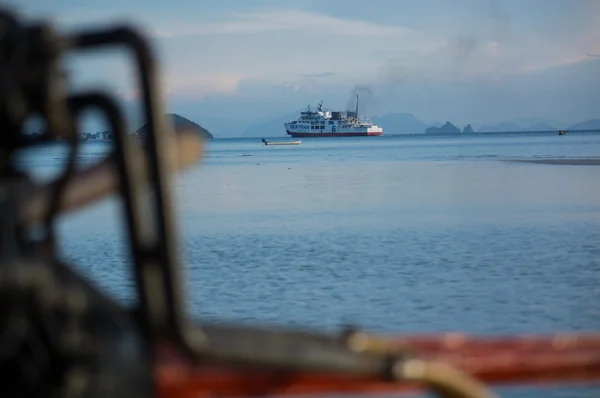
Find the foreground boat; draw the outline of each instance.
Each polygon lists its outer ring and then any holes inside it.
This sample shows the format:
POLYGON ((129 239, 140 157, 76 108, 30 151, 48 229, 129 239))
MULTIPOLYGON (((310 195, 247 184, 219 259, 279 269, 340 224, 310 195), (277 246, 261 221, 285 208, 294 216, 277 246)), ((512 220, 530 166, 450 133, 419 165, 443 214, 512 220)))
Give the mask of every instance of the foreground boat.
MULTIPOLYGON (((383 337, 362 333, 347 336, 329 337, 329 345, 323 343, 327 338, 319 334, 303 336, 300 332, 290 330, 277 336, 274 331, 270 338, 265 334, 262 341, 278 341, 281 347, 304 347, 304 351, 279 357, 279 367, 268 360, 282 353, 265 343, 263 366, 254 367, 227 365, 191 364, 165 345, 160 348, 161 361, 156 373, 159 393, 164 398, 189 398, 213 396, 225 397, 270 396, 308 396, 322 397, 326 394, 341 394, 419 392, 430 389, 445 397, 468 398, 491 398, 496 396, 487 386, 558 386, 562 384, 587 386, 600 382, 600 335, 596 333, 563 333, 548 335, 481 336, 461 334, 418 334, 383 337), (367 362, 386 357, 391 362, 398 360, 396 369, 389 374, 384 365, 371 362, 371 374, 367 362), (335 349, 345 346, 357 354, 354 363, 335 349), (285 363, 285 356, 291 362, 285 363), (339 366, 337 371, 331 367, 339 366)), ((250 338, 240 345, 257 343, 250 338)), ((219 332, 204 328, 208 335, 219 332)), ((248 336, 240 333, 240 341, 248 336)))
POLYGON ((382 127, 375 125, 366 118, 361 120, 358 115, 359 96, 357 95, 356 109, 354 112, 324 111, 322 107, 322 100, 319 104, 316 111, 311 111, 310 104, 305 112, 301 110, 300 119, 284 123, 287 134, 293 137, 349 137, 372 136, 380 136, 384 133, 382 127))
POLYGON ((295 141, 266 141, 265 139, 261 139, 265 146, 266 145, 298 145, 302 142, 301 140, 295 141))

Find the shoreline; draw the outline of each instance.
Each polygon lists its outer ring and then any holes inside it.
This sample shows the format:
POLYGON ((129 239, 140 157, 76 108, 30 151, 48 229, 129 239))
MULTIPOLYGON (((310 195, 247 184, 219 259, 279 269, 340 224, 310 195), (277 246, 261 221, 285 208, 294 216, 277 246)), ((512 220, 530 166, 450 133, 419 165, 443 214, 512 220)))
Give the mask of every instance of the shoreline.
POLYGON ((600 157, 595 158, 554 158, 532 159, 504 159, 505 162, 520 163, 545 164, 548 165, 565 165, 588 166, 600 166, 600 157))

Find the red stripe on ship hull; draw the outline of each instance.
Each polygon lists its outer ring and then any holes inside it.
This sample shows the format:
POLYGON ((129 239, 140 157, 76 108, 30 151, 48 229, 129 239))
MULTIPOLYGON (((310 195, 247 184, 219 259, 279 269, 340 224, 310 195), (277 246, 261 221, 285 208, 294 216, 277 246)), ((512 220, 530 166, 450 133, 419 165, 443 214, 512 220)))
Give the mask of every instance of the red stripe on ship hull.
POLYGON ((293 132, 287 131, 287 134, 293 137, 302 137, 306 138, 319 137, 347 137, 370 136, 381 136, 383 132, 354 132, 340 133, 336 132, 334 133, 330 132, 320 133, 315 133, 293 132))

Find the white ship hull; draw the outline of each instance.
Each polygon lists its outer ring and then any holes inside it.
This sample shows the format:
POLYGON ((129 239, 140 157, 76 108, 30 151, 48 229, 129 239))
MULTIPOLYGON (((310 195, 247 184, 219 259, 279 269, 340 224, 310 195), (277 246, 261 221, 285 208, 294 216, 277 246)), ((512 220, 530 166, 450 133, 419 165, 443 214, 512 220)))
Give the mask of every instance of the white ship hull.
POLYGON ((322 105, 320 103, 317 111, 311 111, 309 106, 307 111, 302 111, 299 119, 284 123, 286 134, 296 137, 342 137, 365 136, 381 136, 384 130, 379 126, 375 125, 366 119, 362 120, 358 119, 358 97, 356 112, 331 112, 322 110, 322 105))

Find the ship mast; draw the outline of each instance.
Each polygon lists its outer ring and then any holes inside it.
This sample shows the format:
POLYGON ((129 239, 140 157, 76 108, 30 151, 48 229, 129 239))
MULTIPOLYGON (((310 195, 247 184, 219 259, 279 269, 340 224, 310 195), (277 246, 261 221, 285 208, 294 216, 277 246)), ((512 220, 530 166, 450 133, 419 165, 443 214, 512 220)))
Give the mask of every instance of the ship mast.
POLYGON ((355 116, 357 120, 359 119, 358 114, 358 105, 359 95, 357 95, 356 108, 355 116))

